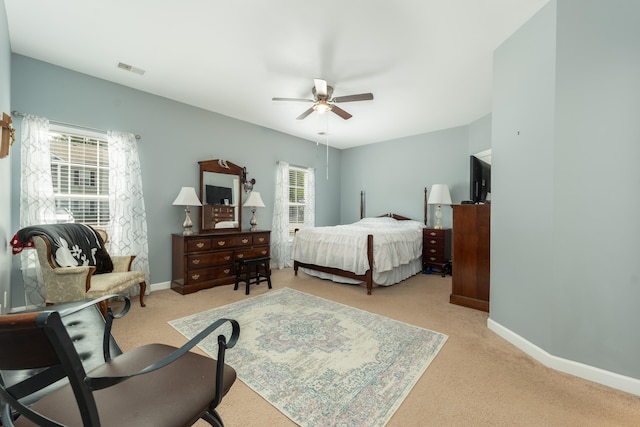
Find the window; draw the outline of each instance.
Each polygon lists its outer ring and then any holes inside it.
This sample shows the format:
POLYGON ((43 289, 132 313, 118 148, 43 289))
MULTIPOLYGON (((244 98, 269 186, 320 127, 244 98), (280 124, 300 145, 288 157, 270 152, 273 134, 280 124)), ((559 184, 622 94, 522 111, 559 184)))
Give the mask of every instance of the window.
POLYGON ((56 209, 57 222, 79 222, 97 226, 106 226, 109 221, 109 167, 108 144, 107 140, 91 136, 80 135, 59 131, 51 131, 49 137, 51 156, 51 169, 56 209))
POLYGON ((305 219, 305 206, 306 196, 305 192, 306 170, 293 167, 289 167, 289 236, 293 238, 295 229, 299 229, 304 227, 305 219))

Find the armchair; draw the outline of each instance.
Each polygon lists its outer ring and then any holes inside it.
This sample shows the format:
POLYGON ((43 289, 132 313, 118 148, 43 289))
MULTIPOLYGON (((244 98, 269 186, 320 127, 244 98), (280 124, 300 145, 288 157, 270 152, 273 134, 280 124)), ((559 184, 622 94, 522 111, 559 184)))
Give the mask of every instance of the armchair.
MULTIPOLYGON (((13 240, 21 240, 15 246, 26 243, 22 241, 30 238, 36 250, 43 277, 45 296, 45 301, 48 305, 96 298, 106 295, 120 293, 133 286, 140 284, 140 306, 145 307, 144 296, 146 289, 145 273, 141 271, 130 271, 135 256, 110 256, 103 247, 104 243, 108 241, 108 235, 106 231, 101 229, 94 229, 85 225, 72 223, 68 224, 46 225, 30 227, 20 230, 13 240), (101 240, 100 244, 103 248, 104 256, 112 262, 114 270, 97 275, 96 271, 101 265, 58 266, 61 255, 56 254, 52 246, 50 234, 65 233, 64 236, 84 237, 82 233, 86 234, 88 229, 91 234, 95 231, 101 240)), ((78 242, 57 239, 62 242, 63 249, 70 248, 78 242)), ((107 312, 107 300, 102 300, 100 307, 105 316, 107 312)), ((102 260, 98 256, 98 264, 102 260)))
POLYGON ((64 319, 102 300, 95 300, 70 309, 58 311, 47 310, 4 315, 0 316, 0 373, 0 418, 5 427, 30 425, 55 426, 97 426, 101 425, 136 426, 189 426, 201 418, 213 426, 222 427, 223 423, 215 409, 236 380, 235 370, 224 363, 225 350, 234 346, 239 337, 240 327, 234 319, 219 319, 181 347, 177 348, 162 344, 149 344, 124 353, 116 347, 116 355, 112 357, 114 342, 110 332, 113 318, 121 317, 129 308, 129 300, 125 297, 125 309, 114 316, 110 307, 103 323, 103 331, 87 331, 88 335, 102 332, 104 362, 93 368, 82 363, 85 355, 79 352, 64 319), (216 360, 188 351, 226 322, 231 326, 229 338, 222 334, 218 336, 218 355, 216 360), (29 369, 30 375, 25 378, 7 380, 5 373, 29 369))

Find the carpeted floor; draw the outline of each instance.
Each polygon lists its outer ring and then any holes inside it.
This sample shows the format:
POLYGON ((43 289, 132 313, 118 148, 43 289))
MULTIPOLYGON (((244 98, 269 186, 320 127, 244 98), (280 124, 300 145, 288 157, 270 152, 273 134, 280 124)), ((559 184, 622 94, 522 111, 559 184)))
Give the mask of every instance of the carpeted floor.
MULTIPOLYGON (((274 289, 288 287, 424 328, 449 335, 447 342, 388 423, 388 427, 430 426, 638 426, 640 418, 640 397, 615 390, 546 368, 486 328, 488 313, 450 304, 451 279, 433 275, 418 275, 392 287, 375 288, 371 297, 360 286, 336 284, 304 275, 294 276, 291 268, 272 272, 274 289)), ((124 350, 149 342, 163 342, 178 346, 186 342, 185 338, 166 322, 247 298, 242 290, 233 292, 233 286, 223 286, 183 296, 169 290, 154 292, 145 299, 148 307, 142 308, 134 302, 128 315, 114 323, 114 333, 124 350)), ((292 426, 296 425, 242 382, 238 380, 221 404, 219 411, 227 427, 272 426, 292 426)), ((251 287, 251 297, 269 292, 265 283, 251 287)), ((196 426, 208 425, 200 420, 196 426)))
MULTIPOLYGON (((340 425, 384 426, 445 343, 446 335, 288 288, 282 288, 226 305, 170 321, 171 325, 189 339, 195 336, 215 320, 221 318, 235 319, 241 326, 240 338, 234 348, 227 352, 225 362, 235 367, 239 379, 270 402, 297 424, 305 427, 340 425)), ((213 357, 218 353, 217 336, 221 332, 230 337, 231 327, 227 325, 201 342, 199 347, 213 357)))

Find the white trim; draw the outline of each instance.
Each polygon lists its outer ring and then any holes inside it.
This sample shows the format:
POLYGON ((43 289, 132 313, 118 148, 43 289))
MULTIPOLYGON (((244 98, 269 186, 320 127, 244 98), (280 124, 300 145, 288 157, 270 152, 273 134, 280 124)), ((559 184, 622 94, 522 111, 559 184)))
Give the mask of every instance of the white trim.
POLYGON ((571 360, 555 356, 551 354, 489 318, 487 321, 487 327, 501 337, 515 346, 522 351, 549 368, 617 389, 629 393, 640 396, 640 379, 633 378, 571 360))
POLYGON ((163 282, 150 285, 150 292, 162 290, 171 288, 171 282, 169 281, 165 281, 167 282, 163 282))

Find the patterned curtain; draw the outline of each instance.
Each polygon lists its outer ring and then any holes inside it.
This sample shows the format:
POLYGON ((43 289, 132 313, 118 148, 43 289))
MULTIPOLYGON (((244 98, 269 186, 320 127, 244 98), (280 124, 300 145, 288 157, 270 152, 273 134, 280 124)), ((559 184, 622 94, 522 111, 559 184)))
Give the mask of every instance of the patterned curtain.
POLYGON ((305 202, 304 221, 305 227, 315 227, 315 170, 312 168, 307 168, 306 172, 305 183, 305 202))
MULTIPOLYGON (((150 281, 146 214, 143 195, 141 170, 135 137, 131 134, 114 131, 108 131, 110 173, 109 178, 109 206, 110 224, 108 228, 109 238, 108 249, 110 253, 116 255, 131 254, 136 256, 131 269, 144 272, 148 284, 150 281)), ((130 295, 139 295, 139 286, 130 289, 130 295)))
MULTIPOLYGON (((22 119, 21 128, 21 182, 20 205, 20 228, 41 224, 56 223, 56 212, 51 173, 50 149, 48 137, 49 131, 49 121, 45 118, 27 115, 22 119)), ((25 301, 27 305, 41 306, 45 302, 42 276, 35 250, 27 250, 20 253, 24 285, 25 301)))
MULTIPOLYGON (((279 160, 277 167, 275 199, 273 214, 271 237, 271 266, 280 269, 293 266, 293 257, 292 252, 293 240, 289 235, 289 164, 279 160)), ((312 167, 305 170, 305 200, 304 221, 305 227, 311 227, 315 226, 315 171, 312 167)))
POLYGON ((292 244, 289 234, 289 214, 288 210, 289 194, 289 164, 280 160, 277 166, 275 200, 272 218, 271 245, 271 266, 280 269, 293 266, 293 261, 291 252, 292 244))

